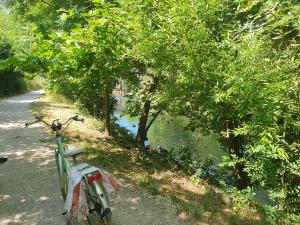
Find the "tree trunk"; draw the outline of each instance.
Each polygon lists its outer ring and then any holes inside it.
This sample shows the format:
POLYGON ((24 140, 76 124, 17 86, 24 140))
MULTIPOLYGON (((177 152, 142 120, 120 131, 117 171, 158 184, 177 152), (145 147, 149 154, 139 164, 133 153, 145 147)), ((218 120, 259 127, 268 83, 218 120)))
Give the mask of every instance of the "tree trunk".
MULTIPOLYGON (((146 100, 143 106, 142 112, 139 120, 139 124, 138 131, 136 137, 136 142, 138 146, 139 147, 143 148, 145 147, 145 143, 144 143, 147 139, 147 132, 153 121, 150 122, 150 126, 147 126, 147 122, 150 109, 151 105, 151 101, 147 100, 146 100)), ((149 94, 154 93, 157 88, 159 81, 158 77, 153 77, 153 82, 150 87, 148 92, 149 94)))
POLYGON ((149 129, 154 122, 158 116, 162 111, 162 109, 159 109, 153 117, 149 123, 146 128, 147 133, 149 129))
POLYGON ((109 101, 109 93, 107 88, 105 89, 104 98, 104 109, 105 123, 105 127, 104 125, 105 130, 104 132, 106 136, 110 136, 110 118, 109 101))
POLYGON ((139 147, 144 148, 145 146, 145 142, 147 139, 147 124, 148 116, 150 109, 151 104, 150 101, 146 101, 144 104, 142 111, 142 113, 139 120, 139 125, 137 134, 136 138, 136 142, 139 147))
MULTIPOLYGON (((241 159, 244 155, 241 138, 237 136, 236 136, 230 132, 226 142, 227 146, 229 149, 230 158, 233 160, 233 155, 236 155, 238 159, 241 159)), ((238 189, 243 189, 247 187, 249 183, 249 180, 247 175, 244 171, 244 166, 240 163, 239 162, 234 164, 233 169, 233 174, 235 185, 238 189)), ((229 122, 229 126, 228 127, 231 132, 234 128, 233 122, 229 122)))

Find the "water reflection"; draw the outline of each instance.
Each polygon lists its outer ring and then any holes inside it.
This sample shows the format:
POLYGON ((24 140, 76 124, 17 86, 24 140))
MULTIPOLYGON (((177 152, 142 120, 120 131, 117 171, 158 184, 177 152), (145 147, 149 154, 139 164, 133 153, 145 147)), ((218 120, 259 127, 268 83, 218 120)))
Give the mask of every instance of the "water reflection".
MULTIPOLYGON (((164 115, 160 115, 152 125, 148 132, 148 143, 152 146, 156 146, 158 145, 165 149, 170 150, 176 150, 183 147, 187 147, 195 153, 195 157, 201 160, 208 156, 212 156, 216 163, 220 162, 224 153, 221 149, 216 135, 212 135, 206 136, 201 134, 199 130, 192 132, 185 128, 188 122, 187 118, 183 117, 175 116, 177 117, 166 114, 162 114, 164 115)), ((117 124, 127 129, 132 134, 136 135, 138 130, 138 118, 127 115, 123 115, 126 105, 126 98, 119 96, 115 98, 118 100, 118 106, 116 111, 114 114, 117 119, 117 124)))
POLYGON ((176 116, 178 117, 171 116, 166 114, 157 118, 155 122, 149 130, 148 137, 151 143, 157 144, 169 150, 178 148, 187 147, 195 153, 195 157, 199 159, 204 159, 209 156, 212 156, 217 163, 220 162, 224 153, 221 149, 216 135, 212 135, 206 136, 201 134, 199 130, 192 132, 186 129, 187 124, 188 122, 187 118, 176 116))
POLYGON ((115 116, 117 120, 117 124, 122 127, 127 129, 128 131, 134 135, 136 135, 138 130, 138 118, 130 117, 129 115, 125 115, 127 114, 121 116, 121 112, 120 111, 116 111, 115 113, 114 111, 114 116, 115 116))

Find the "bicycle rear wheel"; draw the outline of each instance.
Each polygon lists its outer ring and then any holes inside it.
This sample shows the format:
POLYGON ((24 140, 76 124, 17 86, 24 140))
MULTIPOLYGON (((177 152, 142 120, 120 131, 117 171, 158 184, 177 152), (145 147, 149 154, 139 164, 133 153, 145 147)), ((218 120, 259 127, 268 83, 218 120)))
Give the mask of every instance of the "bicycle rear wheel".
POLYGON ((91 213, 87 216, 87 220, 89 225, 113 225, 112 223, 111 216, 106 216, 106 218, 101 219, 101 216, 98 210, 95 210, 95 211, 91 213))
POLYGON ((112 213, 110 208, 108 208, 104 210, 102 206, 97 201, 97 199, 94 194, 90 193, 87 191, 85 192, 89 210, 89 214, 87 216, 87 220, 89 225, 112 225, 112 213))

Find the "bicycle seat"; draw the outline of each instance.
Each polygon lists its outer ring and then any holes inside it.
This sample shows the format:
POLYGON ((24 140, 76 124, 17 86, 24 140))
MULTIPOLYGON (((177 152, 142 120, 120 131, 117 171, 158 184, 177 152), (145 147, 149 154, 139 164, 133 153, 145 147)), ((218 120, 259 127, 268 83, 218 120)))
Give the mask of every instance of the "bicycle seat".
POLYGON ((75 147, 76 146, 68 145, 67 148, 67 150, 64 155, 66 157, 64 158, 71 157, 75 157, 79 155, 84 152, 83 150, 75 147))

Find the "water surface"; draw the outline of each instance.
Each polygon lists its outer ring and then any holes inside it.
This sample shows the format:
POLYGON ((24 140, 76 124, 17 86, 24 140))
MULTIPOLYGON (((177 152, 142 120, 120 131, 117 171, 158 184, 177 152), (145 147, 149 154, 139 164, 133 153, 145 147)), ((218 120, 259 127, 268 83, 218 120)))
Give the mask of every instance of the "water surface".
MULTIPOLYGON (((184 117, 176 116, 172 116, 166 113, 159 116, 155 121, 150 128, 148 132, 148 144, 155 148, 158 145, 168 150, 173 150, 178 151, 178 149, 186 147, 190 149, 195 153, 195 157, 201 160, 209 156, 212 156, 216 163, 221 162, 222 156, 226 154, 221 149, 217 136, 213 134, 209 135, 204 135, 198 130, 192 132, 186 129, 188 123, 188 119, 184 117)), ((114 115, 117 119, 117 124, 125 128, 134 135, 136 135, 138 130, 138 117, 131 117, 124 113, 126 105, 126 98, 119 96, 115 98, 118 100, 118 106, 116 111, 114 115)))

